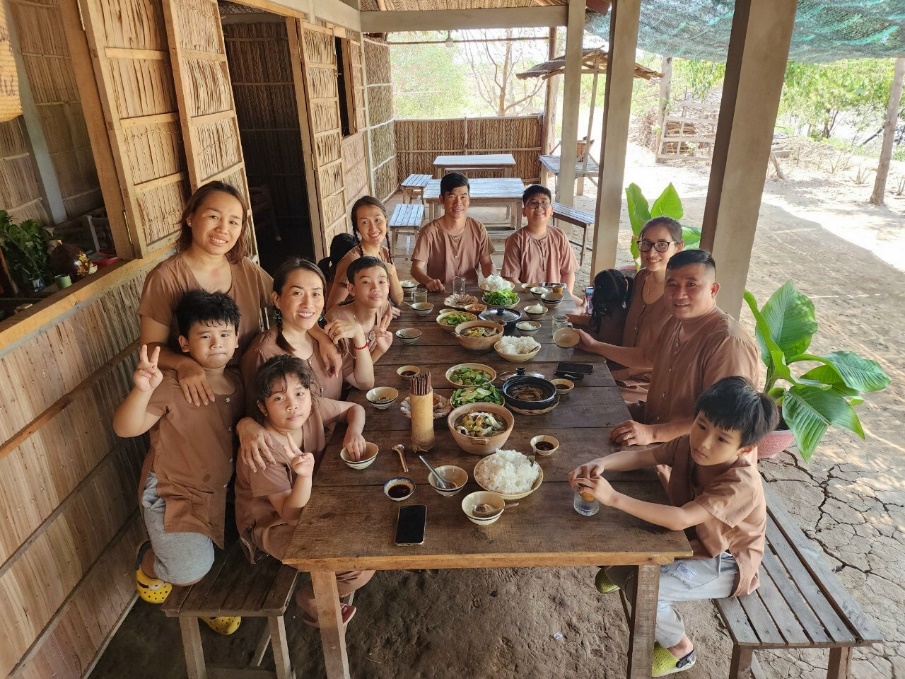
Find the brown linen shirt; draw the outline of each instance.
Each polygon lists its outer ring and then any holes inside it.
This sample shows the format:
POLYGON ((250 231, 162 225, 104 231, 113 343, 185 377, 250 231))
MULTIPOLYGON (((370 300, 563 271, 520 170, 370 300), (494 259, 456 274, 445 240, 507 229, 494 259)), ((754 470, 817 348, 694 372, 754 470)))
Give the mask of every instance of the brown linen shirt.
MULTIPOLYGON (((202 288, 184 259, 184 253, 179 253, 160 263, 147 275, 138 309, 138 316, 146 316, 170 328, 168 347, 177 353, 181 353, 177 340, 179 333, 175 310, 185 292, 202 288)), ((272 303, 271 296, 273 282, 271 276, 250 260, 246 258, 231 266, 232 284, 227 294, 236 301, 241 314, 238 334, 239 346, 229 365, 237 366, 243 353, 251 341, 262 329, 263 311, 272 303)))
POLYGON ((576 258, 565 233, 552 225, 547 227, 547 233, 544 238, 539 239, 532 236, 526 227, 521 228, 506 239, 501 275, 505 278, 514 278, 524 283, 563 282, 568 274, 573 273, 578 269, 576 258))
MULTIPOLYGON (((296 476, 287 462, 280 461, 275 463, 270 463, 262 470, 253 473, 247 465, 237 465, 235 486, 236 500, 235 504, 237 528, 247 553, 252 556, 256 547, 281 560, 289 541, 284 538, 292 532, 280 531, 280 527, 287 525, 268 498, 269 495, 291 490, 296 476)), ((313 401, 311 414, 302 426, 299 447, 303 452, 311 452, 319 459, 326 445, 325 428, 334 425, 341 417, 346 404, 330 399, 316 397, 313 401)))
POLYGON ((216 400, 206 405, 196 406, 186 401, 174 371, 164 371, 164 379, 154 391, 146 411, 161 418, 150 431, 150 448, 143 465, 139 490, 140 497, 147 473, 152 470, 158 477, 157 493, 166 501, 165 532, 191 532, 206 535, 222 548, 223 544, 226 497, 226 487, 233 473, 234 427, 243 414, 245 405, 242 384, 238 374, 228 369, 225 374, 234 386, 232 393, 225 395, 218 394, 216 400))
MULTIPOLYGON (((269 359, 275 356, 287 354, 277 343, 279 328, 274 326, 256 337, 251 343, 242 358, 241 365, 243 380, 247 391, 248 413, 255 416, 259 413, 255 403, 255 376, 259 367, 269 359)), ((320 390, 319 395, 328 399, 340 399, 344 381, 354 370, 354 359, 350 354, 343 357, 342 375, 330 376, 315 342, 314 351, 307 361, 314 374, 320 390)))
POLYGON ((759 585, 758 569, 765 550, 766 502, 761 479, 756 466, 756 449, 728 465, 717 468, 697 465, 691 457, 689 439, 686 434, 654 449, 656 463, 671 466, 667 493, 671 503, 678 508, 694 500, 712 516, 702 523, 686 530, 696 558, 714 557, 727 550, 734 556, 739 572, 733 597, 752 593, 759 585))
POLYGON ((477 283, 477 271, 482 257, 491 255, 495 250, 490 238, 483 224, 467 216, 465 229, 458 243, 443 230, 440 219, 430 222, 419 231, 411 259, 425 262, 425 269, 428 276, 449 283, 457 275, 464 277, 471 283, 477 283))
MULTIPOLYGON (((337 265, 334 279, 334 284, 344 286, 348 285, 348 279, 346 273, 349 265, 354 261, 364 256, 360 245, 351 249, 340 261, 337 265)), ((387 247, 381 245, 379 257, 385 264, 393 264, 391 253, 387 247)))
POLYGON ((759 351, 754 341, 736 320, 715 306, 712 311, 700 317, 685 322, 685 330, 689 335, 687 341, 679 342, 679 333, 682 323, 671 316, 664 325, 657 344, 649 349, 648 357, 654 364, 643 420, 647 424, 655 424, 693 417, 695 400, 705 389, 724 377, 738 375, 746 377, 757 385, 759 380, 759 351))

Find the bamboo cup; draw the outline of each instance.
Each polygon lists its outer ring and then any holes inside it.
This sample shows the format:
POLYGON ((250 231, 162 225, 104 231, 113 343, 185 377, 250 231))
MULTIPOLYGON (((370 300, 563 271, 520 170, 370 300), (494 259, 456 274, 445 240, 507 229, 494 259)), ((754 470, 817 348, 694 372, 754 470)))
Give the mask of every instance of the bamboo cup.
POLYGON ((415 451, 428 451, 432 449, 435 443, 433 412, 433 389, 426 394, 420 395, 410 394, 411 410, 411 436, 412 446, 415 451))

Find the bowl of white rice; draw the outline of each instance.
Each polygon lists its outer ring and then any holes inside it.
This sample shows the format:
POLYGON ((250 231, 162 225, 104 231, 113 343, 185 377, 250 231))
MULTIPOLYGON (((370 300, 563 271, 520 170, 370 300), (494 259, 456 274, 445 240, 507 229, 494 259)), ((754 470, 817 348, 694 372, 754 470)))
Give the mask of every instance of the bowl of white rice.
POLYGON ((501 357, 510 362, 521 363, 529 361, 532 358, 540 351, 541 345, 531 337, 523 336, 516 337, 510 336, 505 336, 498 341, 493 345, 495 350, 501 357))
POLYGON ((498 493, 506 500, 515 500, 523 498, 529 495, 539 487, 543 480, 543 472, 539 464, 532 464, 524 454, 514 450, 500 450, 479 461, 475 466, 473 474, 475 481, 485 490, 498 493))

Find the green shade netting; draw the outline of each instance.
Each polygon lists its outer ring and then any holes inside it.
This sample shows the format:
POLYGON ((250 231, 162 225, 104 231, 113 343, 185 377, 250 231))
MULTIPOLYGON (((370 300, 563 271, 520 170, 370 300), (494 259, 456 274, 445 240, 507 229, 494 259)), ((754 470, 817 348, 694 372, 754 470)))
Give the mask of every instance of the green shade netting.
MULTIPOLYGON (((905 56, 905 0, 799 0, 789 60, 805 62, 822 62, 853 58, 877 58, 905 56)), ((734 8, 733 0, 642 0, 640 10, 639 47, 649 52, 677 57, 725 62, 734 8)), ((609 40, 610 15, 589 14, 586 31, 609 40)))

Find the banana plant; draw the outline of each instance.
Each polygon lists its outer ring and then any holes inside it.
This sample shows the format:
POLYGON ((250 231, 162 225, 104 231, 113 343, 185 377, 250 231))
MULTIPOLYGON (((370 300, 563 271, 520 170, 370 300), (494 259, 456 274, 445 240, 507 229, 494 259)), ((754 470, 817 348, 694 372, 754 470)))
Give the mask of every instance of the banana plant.
POLYGON ((822 357, 808 352, 812 339, 818 328, 813 304, 807 296, 798 291, 790 279, 774 293, 760 309, 752 293, 745 291, 744 298, 756 322, 756 337, 766 369, 765 391, 781 408, 783 420, 794 435, 800 455, 807 463, 829 426, 842 427, 865 439, 863 428, 854 408, 863 401, 863 393, 881 391, 890 384, 890 378, 876 362, 848 351, 834 351, 822 357))
MULTIPOLYGON (((681 201, 677 192, 672 183, 667 186, 651 206, 637 184, 632 183, 625 189, 628 212, 633 233, 631 252, 636 265, 640 267, 640 253, 637 242, 644 224, 653 217, 664 216, 680 221, 684 213, 681 201)), ((701 228, 682 225, 685 249, 698 248, 700 243, 701 228)))

